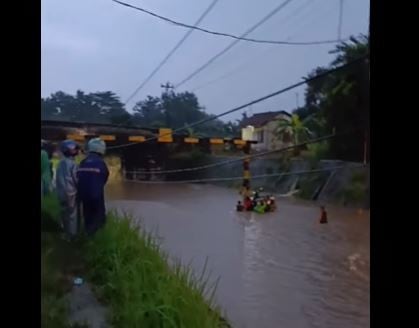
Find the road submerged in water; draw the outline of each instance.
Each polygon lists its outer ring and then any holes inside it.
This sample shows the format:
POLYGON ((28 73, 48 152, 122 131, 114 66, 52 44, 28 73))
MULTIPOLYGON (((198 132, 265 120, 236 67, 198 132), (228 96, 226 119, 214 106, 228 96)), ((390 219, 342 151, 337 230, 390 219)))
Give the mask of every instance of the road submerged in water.
POLYGON ((235 205, 240 198, 236 190, 202 184, 172 185, 159 184, 153 185, 130 182, 113 183, 107 188, 108 207, 128 212, 140 220, 146 230, 156 233, 161 238, 163 249, 173 257, 180 258, 183 263, 190 263, 197 273, 201 272, 205 262, 213 280, 219 278, 216 301, 226 313, 234 328, 273 328, 277 327, 294 328, 367 328, 370 324, 369 296, 370 292, 370 237, 369 212, 362 213, 354 209, 328 207, 329 225, 318 224, 320 211, 318 205, 312 203, 279 198, 277 212, 260 215, 253 213, 235 211, 235 205))

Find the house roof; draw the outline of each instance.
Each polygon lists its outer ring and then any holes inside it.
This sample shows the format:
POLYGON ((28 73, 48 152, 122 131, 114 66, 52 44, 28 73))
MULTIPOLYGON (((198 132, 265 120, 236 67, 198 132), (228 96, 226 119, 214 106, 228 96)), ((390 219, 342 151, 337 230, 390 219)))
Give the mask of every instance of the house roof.
POLYGON ((264 126, 267 123, 271 121, 276 119, 278 115, 285 115, 289 117, 292 115, 285 111, 276 111, 274 112, 267 112, 259 113, 255 114, 250 117, 244 118, 240 123, 241 128, 242 127, 251 126, 257 127, 256 128, 264 126))

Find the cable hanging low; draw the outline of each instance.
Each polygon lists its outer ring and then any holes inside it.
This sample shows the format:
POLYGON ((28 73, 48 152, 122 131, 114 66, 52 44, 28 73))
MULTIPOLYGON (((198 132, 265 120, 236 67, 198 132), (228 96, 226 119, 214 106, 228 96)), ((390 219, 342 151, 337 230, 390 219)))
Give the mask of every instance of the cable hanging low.
POLYGON ((243 41, 266 44, 287 45, 300 46, 330 44, 338 43, 343 40, 330 40, 308 41, 293 42, 289 41, 266 40, 243 37, 240 37, 232 34, 221 32, 213 31, 203 28, 175 21, 171 19, 157 14, 149 10, 132 5, 118 0, 112 0, 112 1, 129 8, 134 9, 162 20, 181 27, 197 30, 208 34, 226 37, 238 40, 243 41))
MULTIPOLYGON (((226 111, 220 114, 214 115, 210 117, 190 124, 183 127, 178 128, 169 133, 160 135, 145 139, 143 143, 151 141, 156 140, 160 137, 165 137, 177 132, 184 131, 189 129, 206 123, 217 119, 224 116, 248 107, 255 104, 259 103, 286 92, 305 84, 325 77, 329 75, 349 67, 353 65, 363 61, 368 58, 369 54, 366 54, 348 63, 334 68, 326 71, 315 76, 309 78, 305 78, 301 81, 267 95, 239 106, 226 111)), ((109 147, 108 149, 115 149, 122 148, 139 144, 134 142, 130 142, 132 143, 123 144, 109 147)))

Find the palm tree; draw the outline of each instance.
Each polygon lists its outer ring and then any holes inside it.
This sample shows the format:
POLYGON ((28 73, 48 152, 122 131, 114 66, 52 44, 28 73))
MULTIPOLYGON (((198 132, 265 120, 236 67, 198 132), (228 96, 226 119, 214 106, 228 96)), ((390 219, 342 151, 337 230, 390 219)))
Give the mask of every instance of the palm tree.
MULTIPOLYGON (((311 130, 306 126, 307 122, 313 119, 311 115, 307 117, 303 120, 300 120, 299 115, 293 114, 290 120, 281 120, 278 122, 278 126, 275 132, 277 137, 282 140, 286 138, 291 138, 293 144, 296 145, 305 141, 309 139, 313 134, 311 130)), ((295 148, 294 154, 297 155, 299 154, 299 149, 295 148)))

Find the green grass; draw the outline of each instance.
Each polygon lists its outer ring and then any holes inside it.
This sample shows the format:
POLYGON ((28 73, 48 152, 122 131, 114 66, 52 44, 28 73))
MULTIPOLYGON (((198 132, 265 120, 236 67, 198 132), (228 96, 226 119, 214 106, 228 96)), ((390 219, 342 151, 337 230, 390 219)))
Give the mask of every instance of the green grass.
POLYGON ((215 285, 209 286, 205 271, 199 276, 195 276, 190 267, 184 266, 179 262, 169 267, 167 256, 160 248, 153 237, 132 226, 132 221, 128 216, 120 217, 113 213, 109 214, 106 226, 91 239, 70 244, 59 239, 59 205, 54 195, 43 199, 42 210, 43 229, 41 233, 42 243, 42 273, 41 277, 42 293, 42 327, 54 328, 67 327, 67 305, 63 296, 71 289, 72 277, 80 274, 92 283, 98 299, 110 308, 112 326, 117 328, 152 327, 229 327, 212 301, 215 285))
POLYGON ((43 199, 41 217, 42 222, 41 229, 41 326, 48 328, 62 328, 77 327, 68 323, 68 305, 65 296, 71 289, 72 285, 72 277, 82 274, 85 272, 82 260, 80 244, 70 244, 61 239, 59 234, 60 230, 60 226, 58 221, 60 210, 58 201, 54 195, 50 195, 43 199))
POLYGON ((358 205, 364 202, 367 197, 367 173, 364 171, 360 171, 358 172, 354 172, 350 180, 343 190, 342 190, 338 196, 341 203, 345 204, 346 203, 358 205))
POLYGON ((162 252, 159 246, 150 235, 140 232, 131 225, 131 221, 128 217, 120 218, 114 214, 110 214, 105 228, 99 232, 87 245, 87 260, 91 269, 90 277, 95 285, 99 286, 97 291, 110 307, 113 313, 112 324, 116 327, 223 327, 228 327, 212 303, 205 300, 203 295, 207 295, 211 301, 211 294, 216 290, 208 287, 204 274, 199 277, 194 276, 191 269, 177 263, 173 269, 169 267, 166 254, 162 252))

